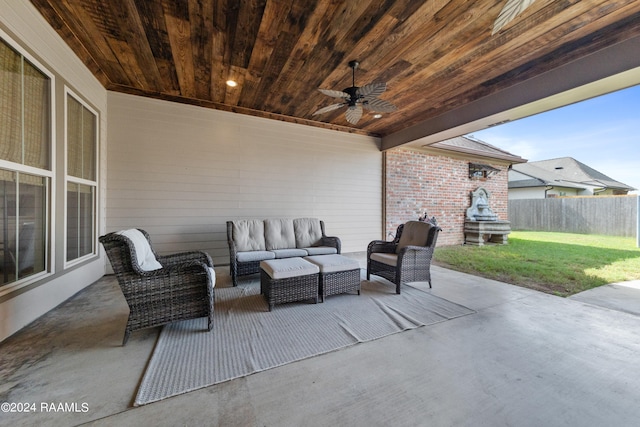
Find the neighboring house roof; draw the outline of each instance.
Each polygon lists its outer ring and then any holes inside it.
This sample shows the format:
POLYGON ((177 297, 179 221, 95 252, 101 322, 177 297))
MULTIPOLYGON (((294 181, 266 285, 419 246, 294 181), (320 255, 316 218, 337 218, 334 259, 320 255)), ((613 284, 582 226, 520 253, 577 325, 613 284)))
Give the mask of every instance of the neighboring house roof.
POLYGON ((505 160, 511 163, 519 163, 526 162, 526 159, 508 152, 485 142, 468 136, 461 136, 442 141, 424 146, 424 148, 431 148, 455 152, 487 158, 494 159, 505 160))
POLYGON ((584 186, 572 182, 568 182, 564 180, 563 176, 553 171, 543 169, 535 165, 536 162, 531 162, 514 165, 512 166, 512 170, 526 176, 526 179, 509 179, 508 188, 520 188, 548 186, 571 188, 585 190, 584 186))
POLYGON ((636 189, 615 180, 592 168, 570 157, 559 158, 525 163, 511 166, 513 170, 545 182, 545 184, 572 188, 580 188, 584 189, 585 185, 590 186, 631 191, 636 189))

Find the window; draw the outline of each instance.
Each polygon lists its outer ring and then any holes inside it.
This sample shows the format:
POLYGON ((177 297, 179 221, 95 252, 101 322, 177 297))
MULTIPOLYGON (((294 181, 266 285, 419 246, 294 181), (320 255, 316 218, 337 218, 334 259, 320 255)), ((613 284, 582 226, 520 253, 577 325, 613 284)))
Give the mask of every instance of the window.
POLYGON ((71 262, 96 253, 96 222, 97 156, 97 114, 76 97, 71 91, 66 89, 66 153, 67 157, 66 168, 67 172, 66 191, 66 261, 71 262))
POLYGON ((42 67, 8 44, 0 32, 0 286, 5 286, 47 273, 49 220, 50 210, 49 204, 52 175, 51 167, 52 127, 52 76, 42 71, 42 67))

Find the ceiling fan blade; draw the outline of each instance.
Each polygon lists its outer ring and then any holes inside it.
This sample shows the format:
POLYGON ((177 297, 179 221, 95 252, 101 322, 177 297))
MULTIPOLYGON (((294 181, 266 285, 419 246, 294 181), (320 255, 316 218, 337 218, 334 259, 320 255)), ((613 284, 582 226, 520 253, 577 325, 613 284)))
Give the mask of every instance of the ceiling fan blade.
POLYGON ((369 110, 376 112, 392 112, 397 110, 397 107, 389 102, 376 98, 366 100, 363 104, 363 107, 369 110))
POLYGON ((532 4, 536 0, 507 0, 507 1, 503 8, 499 14, 493 26, 492 35, 496 34, 498 31, 511 21, 519 14, 532 4))
POLYGON ((371 97, 377 97, 384 93, 386 89, 386 83, 372 83, 363 86, 357 89, 356 93, 362 97, 366 98, 371 97))
POLYGON ((362 106, 359 104, 353 106, 349 106, 345 114, 346 119, 349 123, 353 124, 357 124, 361 117, 363 113, 362 106))
POLYGON ((313 115, 323 114, 337 109, 347 105, 346 103, 339 103, 337 104, 333 104, 319 109, 312 114, 313 115))
POLYGON ((318 89, 320 92, 326 95, 331 97, 349 99, 350 95, 342 91, 333 90, 327 89, 318 89))

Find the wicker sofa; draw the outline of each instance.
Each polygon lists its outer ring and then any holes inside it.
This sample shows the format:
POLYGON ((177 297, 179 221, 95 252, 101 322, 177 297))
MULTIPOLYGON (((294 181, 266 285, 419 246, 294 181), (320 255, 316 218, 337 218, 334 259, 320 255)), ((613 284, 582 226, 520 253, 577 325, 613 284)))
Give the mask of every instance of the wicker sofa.
POLYGON ((311 255, 340 254, 341 250, 341 243, 339 238, 326 236, 324 222, 315 218, 306 218, 290 219, 278 218, 276 219, 256 219, 227 221, 227 235, 230 257, 230 273, 232 278, 233 286, 237 286, 238 276, 260 273, 260 261, 274 259, 297 257, 304 257, 311 255))

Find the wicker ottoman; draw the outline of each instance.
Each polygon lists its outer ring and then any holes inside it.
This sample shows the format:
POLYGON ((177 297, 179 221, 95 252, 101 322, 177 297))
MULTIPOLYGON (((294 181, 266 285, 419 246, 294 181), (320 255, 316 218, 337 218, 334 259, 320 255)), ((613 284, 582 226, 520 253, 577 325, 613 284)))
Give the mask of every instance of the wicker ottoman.
POLYGON ((293 258, 279 259, 260 261, 261 279, 261 292, 265 297, 269 306, 269 311, 272 310, 275 304, 313 299, 317 304, 318 300, 318 278, 319 268, 314 264, 308 262, 298 257, 293 258))
POLYGON ((360 276, 360 265, 356 260, 337 254, 325 255, 309 256, 304 259, 318 266, 320 272, 319 277, 319 291, 321 300, 323 303, 325 296, 356 291, 359 296, 361 283, 360 276))

